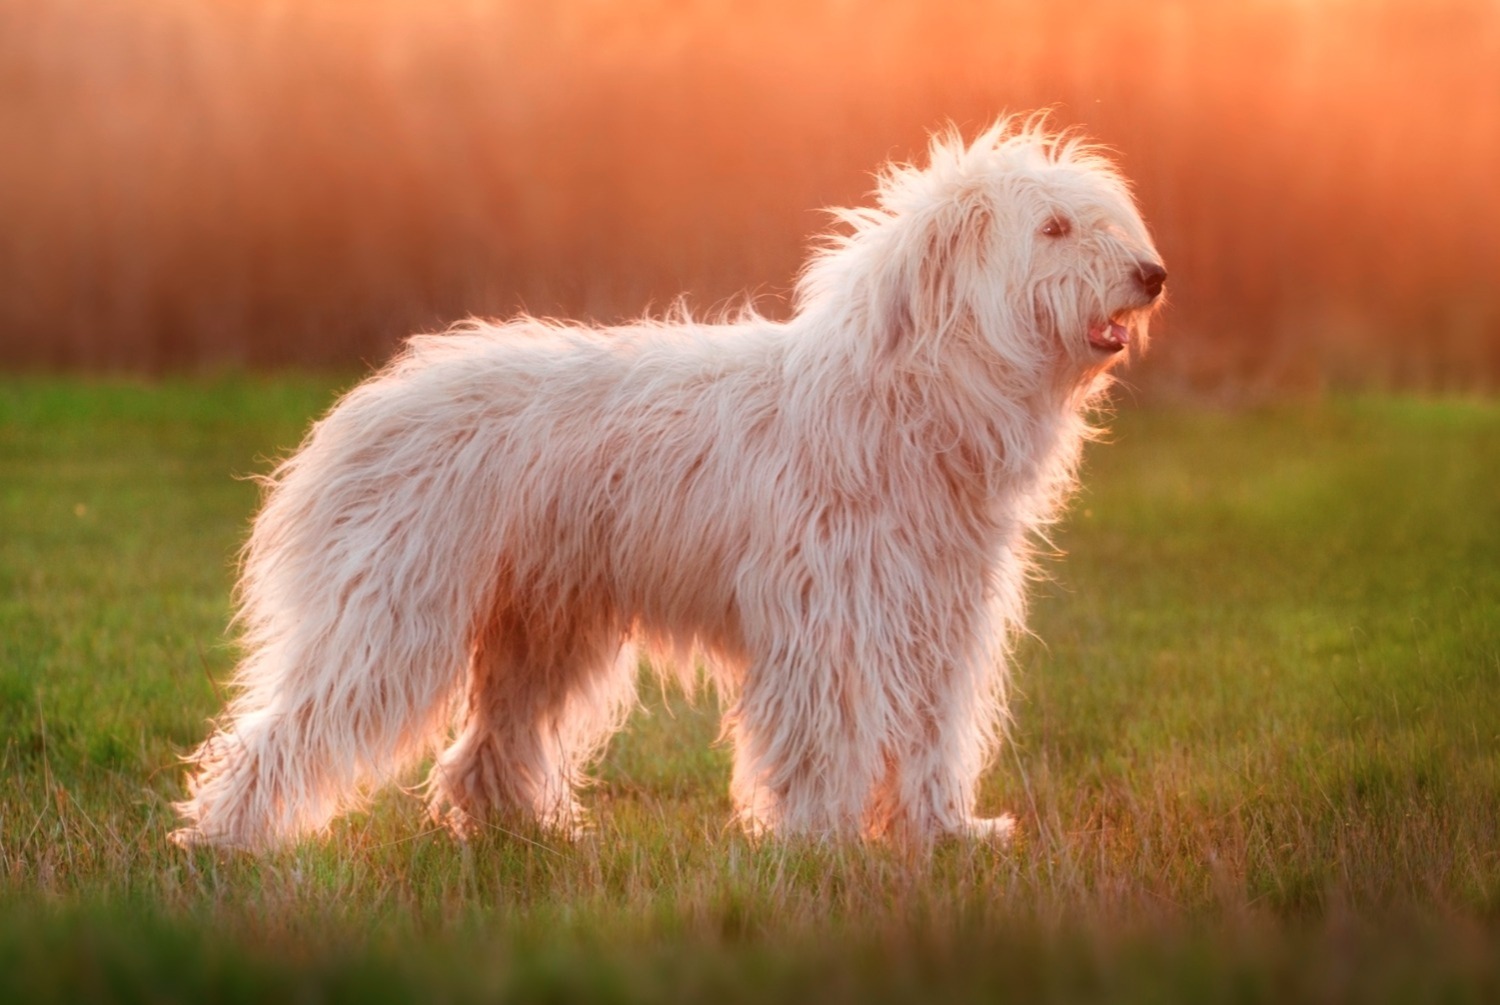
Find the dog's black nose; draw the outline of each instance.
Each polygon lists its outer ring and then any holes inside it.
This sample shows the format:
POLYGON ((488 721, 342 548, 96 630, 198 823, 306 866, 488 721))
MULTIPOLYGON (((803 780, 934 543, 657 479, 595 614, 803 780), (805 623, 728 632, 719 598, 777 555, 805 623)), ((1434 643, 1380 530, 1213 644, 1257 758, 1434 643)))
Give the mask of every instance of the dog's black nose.
POLYGON ((1153 300, 1161 295, 1167 275, 1165 268, 1156 262, 1139 262, 1137 268, 1137 279, 1144 292, 1153 300))

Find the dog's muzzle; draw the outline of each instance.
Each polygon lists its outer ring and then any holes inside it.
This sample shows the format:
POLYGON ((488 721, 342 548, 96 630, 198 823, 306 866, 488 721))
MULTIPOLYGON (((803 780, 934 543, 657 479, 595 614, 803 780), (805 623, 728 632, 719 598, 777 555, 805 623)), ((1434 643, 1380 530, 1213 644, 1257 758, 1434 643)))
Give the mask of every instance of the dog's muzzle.
POLYGON ((1161 296, 1168 273, 1162 265, 1154 261, 1138 263, 1136 275, 1137 282, 1143 293, 1153 302, 1161 296))
POLYGON ((1087 341, 1095 349, 1110 354, 1121 352, 1131 342, 1131 319, 1134 314, 1145 311, 1161 297, 1167 275, 1165 268, 1155 261, 1139 261, 1136 266, 1135 278, 1138 289, 1145 298, 1145 302, 1133 308, 1090 325, 1087 331, 1087 341))

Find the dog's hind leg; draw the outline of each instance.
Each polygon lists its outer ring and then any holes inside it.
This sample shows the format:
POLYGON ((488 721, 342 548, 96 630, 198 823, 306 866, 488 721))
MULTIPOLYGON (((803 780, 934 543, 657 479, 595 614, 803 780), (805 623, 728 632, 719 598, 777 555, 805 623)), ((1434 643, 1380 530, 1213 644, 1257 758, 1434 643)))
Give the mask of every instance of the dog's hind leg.
POLYGON ((351 617, 339 620, 333 627, 255 650, 238 669, 239 693, 219 727, 189 759, 194 769, 188 780, 189 798, 176 806, 185 825, 170 836, 180 846, 207 844, 259 851, 326 826, 335 815, 360 801, 364 786, 389 780, 428 748, 428 739, 442 724, 457 677, 447 651, 444 626, 391 617, 358 619, 366 634, 355 643, 351 617))
POLYGON ((460 836, 467 836, 493 815, 517 814, 555 832, 574 834, 584 822, 574 794, 589 763, 622 723, 634 700, 636 670, 632 648, 622 645, 623 631, 607 616, 589 624, 573 618, 523 617, 513 610, 498 612, 476 636, 470 662, 468 687, 459 735, 434 766, 428 784, 431 811, 460 836))

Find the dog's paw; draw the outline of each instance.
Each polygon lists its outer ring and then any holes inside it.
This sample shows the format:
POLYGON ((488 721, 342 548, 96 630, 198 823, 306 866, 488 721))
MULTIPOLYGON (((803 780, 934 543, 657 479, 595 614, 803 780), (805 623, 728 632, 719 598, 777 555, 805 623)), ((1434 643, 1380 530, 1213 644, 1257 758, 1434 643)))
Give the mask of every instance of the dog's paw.
POLYGON ((1001 846, 1009 845, 1015 836, 1017 822, 1013 815, 1006 813, 992 818, 972 818, 967 822, 964 833, 967 838, 1001 846))
POLYGON ((445 810, 434 808, 429 812, 435 823, 457 843, 466 844, 488 832, 526 841, 554 841, 574 842, 595 834, 595 827, 591 820, 580 811, 532 818, 517 811, 506 813, 490 813, 482 817, 458 807, 450 807, 445 810))
POLYGON ((437 807, 432 807, 429 812, 432 819, 440 828, 446 831, 453 840, 459 843, 467 843, 483 831, 483 825, 471 814, 457 807, 451 807, 444 811, 437 807))
POLYGON ((171 831, 167 836, 168 843, 178 848, 189 850, 206 846, 211 843, 203 831, 195 826, 188 826, 171 831))

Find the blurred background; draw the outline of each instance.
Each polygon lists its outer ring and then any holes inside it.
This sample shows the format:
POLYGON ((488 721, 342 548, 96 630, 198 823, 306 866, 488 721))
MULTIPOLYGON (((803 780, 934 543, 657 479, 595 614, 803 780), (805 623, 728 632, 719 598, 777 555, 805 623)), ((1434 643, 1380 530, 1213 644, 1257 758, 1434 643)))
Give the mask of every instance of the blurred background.
POLYGON ((352 369, 382 360, 402 336, 472 314, 533 313, 615 321, 662 309, 680 293, 699 314, 752 295, 765 313, 781 316, 808 238, 828 225, 819 208, 863 201, 881 161, 920 157, 928 130, 950 120, 972 134, 1000 112, 1052 107, 1057 125, 1078 125, 1119 153, 1172 272, 1171 301, 1151 357, 1130 379, 1142 391, 1207 396, 1362 388, 1494 391, 1500 384, 1500 9, 1497 0, 1125 0, 938 2, 930 0, 563 0, 0 0, 0 368, 150 372, 305 366, 352 369))

